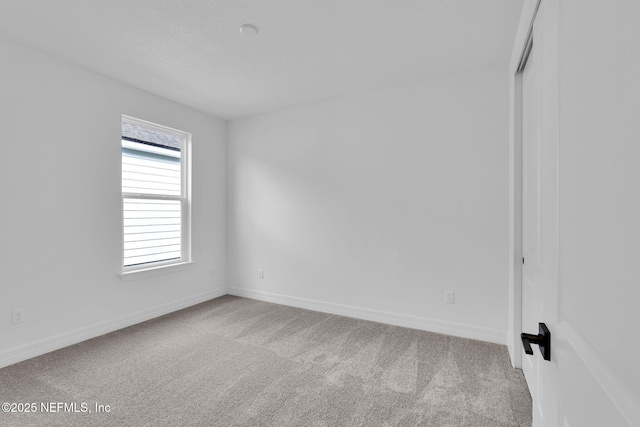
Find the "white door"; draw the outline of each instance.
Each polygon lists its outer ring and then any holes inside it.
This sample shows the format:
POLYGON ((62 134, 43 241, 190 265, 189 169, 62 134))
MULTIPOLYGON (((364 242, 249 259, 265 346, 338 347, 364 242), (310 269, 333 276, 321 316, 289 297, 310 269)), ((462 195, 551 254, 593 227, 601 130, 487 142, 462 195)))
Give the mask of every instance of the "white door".
MULTIPOLYGON (((521 175, 522 217, 521 233, 516 224, 512 237, 522 250, 521 295, 513 291, 522 305, 514 304, 514 319, 521 317, 521 332, 537 335, 539 322, 545 323, 551 332, 551 359, 544 360, 537 346, 533 345, 533 355, 524 354, 521 343, 512 347, 512 360, 517 367, 520 361, 533 399, 533 423, 535 427, 617 427, 640 426, 640 402, 637 391, 640 387, 631 380, 636 373, 633 362, 627 370, 629 378, 622 378, 611 360, 625 361, 622 356, 637 357, 631 347, 640 348, 628 335, 637 324, 638 316, 602 306, 593 295, 603 295, 602 289, 626 290, 624 283, 637 283, 637 269, 630 263, 606 264, 605 259, 633 259, 631 253, 637 253, 637 240, 622 238, 637 229, 637 221, 627 211, 638 212, 638 207, 628 195, 637 193, 637 156, 620 154, 630 152, 627 141, 635 141, 638 127, 620 118, 636 106, 640 87, 636 77, 640 66, 636 49, 619 49, 628 40, 638 41, 637 19, 640 15, 640 5, 630 0, 624 3, 627 8, 610 7, 596 0, 580 1, 525 0, 525 7, 511 66, 515 77, 512 85, 521 113, 513 113, 513 166, 518 164, 518 134, 522 137, 521 166, 512 179, 514 189, 518 188, 516 175, 521 175), (617 164, 604 172, 597 169, 603 164, 594 153, 616 154, 617 164), (612 14, 608 31, 590 33, 605 12, 612 14), (521 58, 526 51, 527 40, 532 40, 532 47, 523 70, 521 58), (593 102, 593 88, 598 89, 601 103, 593 102), (611 199, 626 210, 612 210, 611 199), (620 81, 620 70, 625 70, 630 78, 620 81), (596 46, 594 59, 590 55, 590 46, 596 46), (594 167, 587 171, 583 163, 594 167), (578 51, 580 60, 572 57, 578 51), (631 96, 629 87, 637 91, 631 96), (604 185, 610 181, 617 185, 604 185)), ((514 289, 519 289, 518 281, 514 279, 514 289)), ((514 320, 514 332, 520 327, 514 320)))
MULTIPOLYGON (((538 322, 549 324, 555 323, 554 303, 557 299, 558 232, 558 210, 557 139, 550 128, 555 120, 546 107, 554 103, 548 99, 551 91, 545 87, 545 43, 543 31, 544 9, 542 4, 533 25, 529 56, 522 74, 522 191, 522 250, 524 261, 522 272, 522 330, 530 334, 538 334, 538 322)), ((538 347, 533 345, 533 355, 522 354, 523 371, 532 396, 534 426, 553 426, 554 411, 555 380, 552 376, 552 363, 543 359, 538 347)))
MULTIPOLYGON (((531 50, 522 75, 522 106, 523 118, 522 125, 523 157, 523 204, 522 208, 523 216, 523 250, 522 289, 523 294, 522 326, 523 330, 533 334, 538 328, 537 324, 541 319, 540 308, 542 304, 542 296, 540 286, 536 281, 540 275, 540 259, 539 222, 540 216, 539 183, 540 167, 538 154, 540 146, 540 123, 539 104, 541 100, 539 92, 540 86, 538 64, 536 60, 537 46, 531 50)), ((537 383, 539 357, 527 357, 523 350, 523 364, 522 368, 533 400, 539 399, 537 383)))

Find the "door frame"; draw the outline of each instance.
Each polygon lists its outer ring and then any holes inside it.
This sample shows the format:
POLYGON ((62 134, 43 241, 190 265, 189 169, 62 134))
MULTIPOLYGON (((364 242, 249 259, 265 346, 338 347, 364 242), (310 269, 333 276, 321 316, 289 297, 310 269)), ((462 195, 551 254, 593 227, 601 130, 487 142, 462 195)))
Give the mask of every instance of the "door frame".
POLYGON ((530 50, 534 22, 541 0, 525 0, 522 11, 512 53, 509 69, 510 82, 509 135, 509 247, 508 251, 509 261, 509 296, 507 345, 512 367, 522 369, 521 333, 522 329, 522 220, 523 216, 522 207, 523 190, 522 185, 523 166, 522 161, 522 94, 522 73, 530 50))

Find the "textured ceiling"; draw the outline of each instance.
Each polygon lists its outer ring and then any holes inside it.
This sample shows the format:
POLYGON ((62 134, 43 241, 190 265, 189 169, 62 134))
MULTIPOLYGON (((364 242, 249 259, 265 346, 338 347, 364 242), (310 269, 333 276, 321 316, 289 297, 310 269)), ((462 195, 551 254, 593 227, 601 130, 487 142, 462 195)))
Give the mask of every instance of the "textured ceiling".
POLYGON ((507 64, 523 0, 0 0, 0 35, 86 68, 217 116, 227 119, 250 115, 315 101, 422 80, 432 77, 500 63, 507 64), (239 25, 250 22, 261 30, 257 37, 240 34, 239 25))

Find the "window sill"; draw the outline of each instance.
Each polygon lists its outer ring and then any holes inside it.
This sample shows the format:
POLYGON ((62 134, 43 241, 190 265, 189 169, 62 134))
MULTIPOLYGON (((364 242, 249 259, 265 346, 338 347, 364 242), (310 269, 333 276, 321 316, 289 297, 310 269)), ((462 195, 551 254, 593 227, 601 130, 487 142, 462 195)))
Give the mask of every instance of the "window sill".
POLYGON ((149 268, 145 269, 121 272, 120 277, 123 282, 127 282, 163 275, 190 269, 194 263, 191 261, 174 264, 149 268))

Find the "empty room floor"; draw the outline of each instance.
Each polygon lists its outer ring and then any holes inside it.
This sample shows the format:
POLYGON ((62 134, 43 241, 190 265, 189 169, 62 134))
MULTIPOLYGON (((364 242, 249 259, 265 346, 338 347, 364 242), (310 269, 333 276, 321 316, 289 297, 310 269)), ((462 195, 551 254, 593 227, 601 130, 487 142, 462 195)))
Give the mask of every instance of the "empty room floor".
POLYGON ((7 426, 187 426, 531 426, 531 399, 521 371, 512 369, 505 346, 317 312, 231 296, 225 296, 180 311, 0 369, 0 402, 22 404, 20 412, 0 412, 0 425, 7 426))

